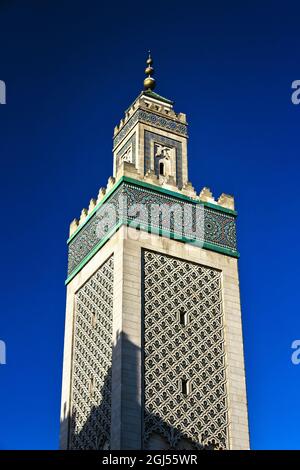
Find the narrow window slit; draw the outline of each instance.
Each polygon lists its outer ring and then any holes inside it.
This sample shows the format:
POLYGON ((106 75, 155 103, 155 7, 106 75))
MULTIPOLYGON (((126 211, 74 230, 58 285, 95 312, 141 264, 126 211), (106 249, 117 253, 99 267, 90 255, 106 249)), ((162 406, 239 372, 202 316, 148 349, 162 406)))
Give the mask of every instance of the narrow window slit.
POLYGON ((189 392, 189 385, 188 380, 184 379, 181 379, 181 393, 185 396, 187 396, 189 392))
POLYGON ((182 310, 179 313, 178 317, 180 325, 182 326, 186 326, 188 323, 188 315, 186 311, 182 310))

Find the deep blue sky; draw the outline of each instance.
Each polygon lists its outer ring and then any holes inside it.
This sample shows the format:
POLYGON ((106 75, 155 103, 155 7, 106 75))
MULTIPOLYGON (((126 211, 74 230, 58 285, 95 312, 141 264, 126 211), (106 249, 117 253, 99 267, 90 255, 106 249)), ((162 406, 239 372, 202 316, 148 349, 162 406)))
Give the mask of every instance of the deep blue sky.
POLYGON ((98 191, 112 173, 112 132, 127 107, 141 90, 146 52, 151 47, 155 62, 158 93, 175 100, 176 110, 187 113, 189 124, 189 164, 190 178, 197 191, 208 185, 217 198, 221 192, 234 193, 238 212, 238 235, 240 258, 240 274, 251 441, 252 448, 300 448, 299 424, 300 418, 299 396, 300 367, 291 364, 291 342, 300 337, 299 292, 299 139, 300 107, 291 103, 291 82, 300 78, 299 60, 300 40, 299 30, 300 4, 294 1, 214 1, 113 2, 81 1, 4 1, 0 2, 0 78, 7 84, 7 105, 0 105, 1 211, 1 288, 0 305, 1 319, 0 338, 7 343, 7 365, 0 367, 0 449, 56 449, 58 444, 60 396, 65 305, 66 245, 69 223, 98 191))

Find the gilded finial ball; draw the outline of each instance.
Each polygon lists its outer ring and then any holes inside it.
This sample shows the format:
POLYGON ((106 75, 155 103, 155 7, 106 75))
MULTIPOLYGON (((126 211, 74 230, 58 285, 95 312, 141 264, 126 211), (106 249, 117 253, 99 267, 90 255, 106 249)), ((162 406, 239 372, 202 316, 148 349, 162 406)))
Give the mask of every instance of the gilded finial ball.
POLYGON ((150 66, 148 66, 147 68, 146 66, 145 73, 145 74, 150 75, 152 75, 154 72, 154 68, 150 66))
POLYGON ((152 67, 153 61, 149 50, 149 55, 147 60, 146 61, 147 66, 145 69, 145 74, 148 75, 145 79, 144 82, 144 89, 147 90, 152 90, 155 88, 156 82, 154 78, 152 76, 154 72, 154 68, 152 67))
POLYGON ((152 90, 155 88, 156 83, 154 78, 149 76, 150 77, 146 77, 144 81, 144 89, 147 90, 149 89, 152 90))

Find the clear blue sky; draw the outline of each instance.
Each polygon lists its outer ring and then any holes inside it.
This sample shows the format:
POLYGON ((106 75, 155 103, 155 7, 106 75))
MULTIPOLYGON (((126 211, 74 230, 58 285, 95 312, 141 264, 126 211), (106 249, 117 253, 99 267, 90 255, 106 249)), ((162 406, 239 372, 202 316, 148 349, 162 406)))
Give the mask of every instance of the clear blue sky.
POLYGON ((299 58, 300 42, 299 30, 300 4, 295 1, 276 2, 272 1, 179 1, 147 2, 45 1, 0 1, 0 78, 7 84, 7 105, 0 105, 1 209, 1 255, 0 338, 7 343, 7 365, 0 367, 0 449, 56 449, 58 444, 60 396, 65 306, 66 250, 69 223, 98 191, 112 173, 112 132, 127 107, 141 90, 146 52, 151 48, 155 62, 158 93, 175 100, 176 110, 187 113, 189 124, 189 162, 190 178, 197 191, 208 185, 217 197, 221 192, 234 193, 238 212, 238 242, 240 254, 240 274, 251 441, 252 448, 300 448, 299 426, 300 416, 299 398, 300 367, 291 364, 291 342, 300 337, 299 292, 299 141, 300 107, 291 103, 291 82, 300 78, 299 58))

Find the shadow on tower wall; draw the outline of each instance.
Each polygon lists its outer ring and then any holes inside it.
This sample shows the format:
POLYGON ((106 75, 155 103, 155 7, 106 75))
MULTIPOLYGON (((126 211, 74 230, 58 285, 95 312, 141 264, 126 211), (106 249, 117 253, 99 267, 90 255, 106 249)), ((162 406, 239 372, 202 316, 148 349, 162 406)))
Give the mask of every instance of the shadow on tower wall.
MULTIPOLYGON (((165 421, 163 415, 151 413, 138 399, 138 392, 141 388, 143 397, 144 393, 143 374, 141 374, 141 350, 130 341, 126 335, 122 333, 118 338, 112 352, 112 366, 107 373, 101 391, 102 398, 100 403, 95 403, 93 392, 86 384, 85 391, 88 396, 88 401, 82 402, 83 408, 87 406, 90 410, 85 419, 82 418, 83 409, 78 410, 78 403, 73 409, 71 416, 65 416, 61 422, 61 436, 68 434, 68 449, 88 450, 133 449, 161 450, 165 449, 188 450, 192 449, 205 450, 212 450, 217 447, 214 442, 205 446, 193 440, 181 430, 165 421), (144 430, 144 423, 147 423, 144 430)), ((60 448, 66 448, 63 444, 60 448)))

